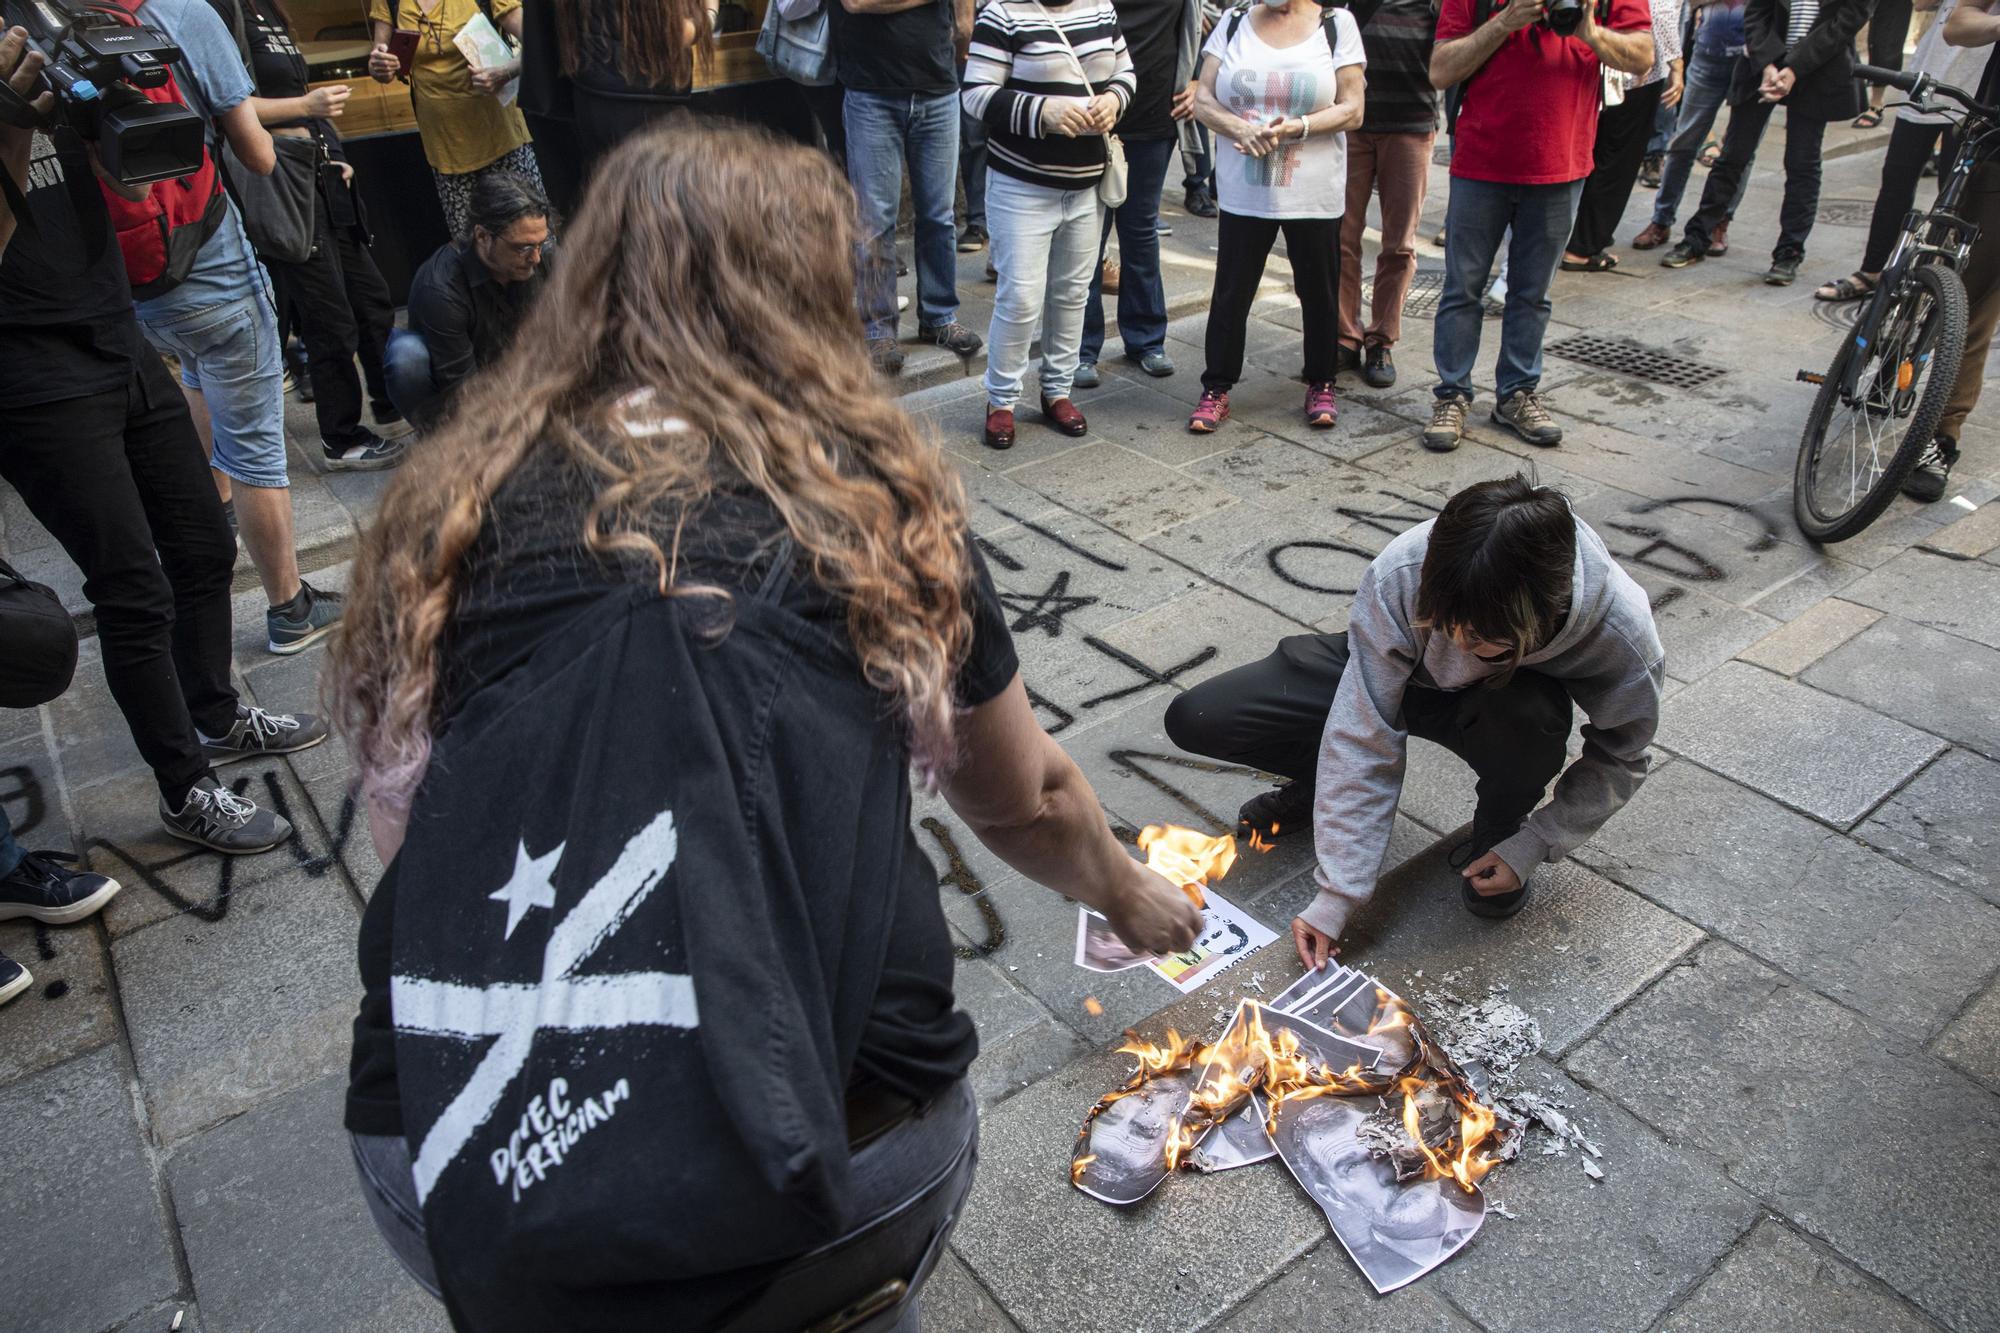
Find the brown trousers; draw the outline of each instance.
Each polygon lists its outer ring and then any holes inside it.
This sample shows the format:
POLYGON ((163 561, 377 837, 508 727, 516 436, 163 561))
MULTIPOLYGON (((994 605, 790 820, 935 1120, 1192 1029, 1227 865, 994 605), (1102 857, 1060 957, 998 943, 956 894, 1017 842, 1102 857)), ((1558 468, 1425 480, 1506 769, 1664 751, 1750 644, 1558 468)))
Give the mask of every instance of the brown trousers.
POLYGON ((1961 274, 1968 296, 1969 316, 1966 340, 1958 376, 1939 428, 1939 434, 1956 441, 1969 414, 1978 403, 1990 347, 2000 316, 2000 162, 1988 162, 1975 173, 1963 198, 1962 210, 1970 222, 1980 228, 1981 234, 1961 274))
POLYGON ((1416 271, 1414 244, 1427 189, 1427 174, 1435 133, 1379 133, 1347 132, 1347 191, 1339 243, 1341 252, 1338 297, 1340 343, 1354 349, 1366 342, 1393 346, 1400 339, 1402 310, 1416 271), (1361 321, 1361 248, 1370 197, 1374 192, 1381 196, 1382 243, 1375 269, 1370 322, 1364 331, 1361 321))

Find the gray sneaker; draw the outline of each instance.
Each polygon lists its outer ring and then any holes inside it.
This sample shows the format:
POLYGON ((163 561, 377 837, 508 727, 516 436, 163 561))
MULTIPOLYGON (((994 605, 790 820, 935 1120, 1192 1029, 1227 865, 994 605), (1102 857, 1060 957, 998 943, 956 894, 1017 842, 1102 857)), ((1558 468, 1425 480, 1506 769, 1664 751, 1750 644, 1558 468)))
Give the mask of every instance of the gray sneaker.
POLYGON ((1517 392, 1495 407, 1491 415, 1492 422, 1509 427, 1526 442, 1537 447, 1553 447, 1562 443, 1563 431, 1550 416, 1537 390, 1524 389, 1517 392))
POLYGON ((1097 364, 1093 362, 1079 362, 1073 377, 1072 387, 1078 389, 1093 389, 1101 386, 1102 380, 1101 373, 1097 364))
POLYGON ((360 471, 385 469, 394 466, 402 460, 408 448, 408 435, 391 441, 363 427, 356 438, 343 444, 322 439, 324 467, 329 471, 360 471))
POLYGON ((301 578, 304 609, 300 612, 276 608, 267 610, 267 647, 272 654, 289 655, 302 651, 330 633, 340 621, 343 611, 343 598, 337 593, 316 589, 301 578))
POLYGON ((1466 416, 1470 403, 1469 399, 1453 394, 1435 399, 1431 422, 1421 433, 1420 440, 1424 447, 1435 452, 1449 452, 1458 449, 1463 436, 1466 416))
POLYGON ((222 737, 212 738, 197 731, 198 737, 211 758, 225 760, 254 755, 289 753, 311 748, 327 739, 328 729, 320 718, 307 714, 281 714, 239 704, 236 718, 230 729, 222 737))
POLYGON ((163 795, 159 806, 162 824, 170 835, 228 854, 252 854, 268 851, 286 840, 293 831, 288 821, 220 785, 213 776, 204 776, 191 788, 180 810, 170 809, 163 795))

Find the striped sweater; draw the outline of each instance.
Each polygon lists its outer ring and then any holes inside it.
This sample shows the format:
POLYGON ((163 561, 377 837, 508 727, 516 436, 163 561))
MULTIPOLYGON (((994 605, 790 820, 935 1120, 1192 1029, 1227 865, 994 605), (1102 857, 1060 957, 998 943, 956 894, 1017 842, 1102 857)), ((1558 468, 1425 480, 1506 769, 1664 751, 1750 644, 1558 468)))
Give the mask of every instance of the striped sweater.
POLYGON ((1111 0, 1070 0, 1038 6, 1031 0, 988 0, 978 12, 963 78, 963 110, 987 125, 989 160, 992 169, 1031 184, 1064 191, 1095 187, 1102 175, 1106 157, 1105 138, 1096 135, 1073 138, 1044 134, 1043 107, 1052 98, 1086 99, 1093 92, 1116 96, 1121 117, 1136 91, 1134 69, 1111 0))

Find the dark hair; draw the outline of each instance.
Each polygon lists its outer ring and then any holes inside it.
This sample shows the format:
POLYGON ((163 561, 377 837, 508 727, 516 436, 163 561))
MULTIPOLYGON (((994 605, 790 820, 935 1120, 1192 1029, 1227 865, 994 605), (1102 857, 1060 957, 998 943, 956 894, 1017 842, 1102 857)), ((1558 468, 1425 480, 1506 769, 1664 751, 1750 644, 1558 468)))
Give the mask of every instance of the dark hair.
POLYGON ((517 172, 497 170, 481 173, 473 183, 468 211, 468 230, 464 240, 470 240, 471 228, 477 225, 496 237, 521 218, 551 216, 551 208, 545 195, 532 181, 517 172))
POLYGON ((1535 485, 1520 473, 1510 477, 1477 483, 1451 497, 1434 523, 1421 572, 1413 624, 1449 634, 1460 633, 1492 643, 1511 643, 1514 650, 1508 673, 1558 632, 1570 608, 1576 543, 1575 522, 1567 500, 1552 488, 1535 485))

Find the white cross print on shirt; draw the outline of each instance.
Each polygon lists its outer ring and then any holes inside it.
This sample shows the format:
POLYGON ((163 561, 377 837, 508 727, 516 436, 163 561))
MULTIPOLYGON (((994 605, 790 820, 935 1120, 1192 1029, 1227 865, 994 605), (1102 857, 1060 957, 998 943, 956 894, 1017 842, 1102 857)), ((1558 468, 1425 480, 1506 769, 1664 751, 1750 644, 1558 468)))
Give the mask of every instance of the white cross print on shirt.
MULTIPOLYGON (((543 1029, 577 1031, 647 1025, 692 1029, 699 1026, 694 987, 689 975, 653 971, 577 978, 575 972, 618 930, 666 875, 677 855, 677 835, 671 811, 663 811, 628 841, 616 862, 552 930, 545 950, 540 981, 479 987, 422 978, 391 976, 391 1004, 395 1027, 401 1033, 469 1041, 498 1037, 424 1137, 412 1165, 419 1204, 477 1131, 492 1116, 506 1090, 525 1065, 535 1034, 543 1029)), ((493 898, 508 904, 507 936, 531 908, 553 909, 554 895, 548 877, 561 850, 531 859, 522 845, 513 878, 493 898)))

